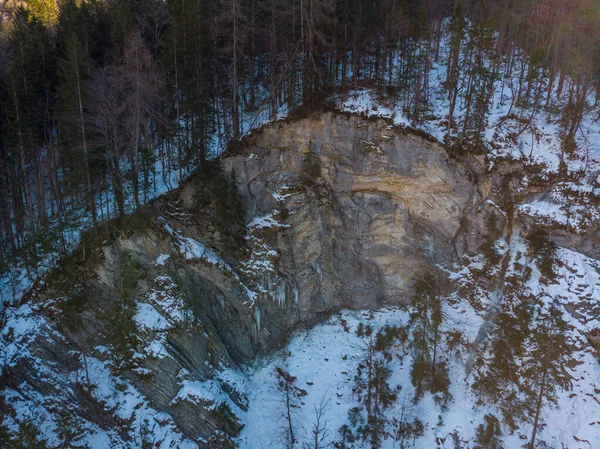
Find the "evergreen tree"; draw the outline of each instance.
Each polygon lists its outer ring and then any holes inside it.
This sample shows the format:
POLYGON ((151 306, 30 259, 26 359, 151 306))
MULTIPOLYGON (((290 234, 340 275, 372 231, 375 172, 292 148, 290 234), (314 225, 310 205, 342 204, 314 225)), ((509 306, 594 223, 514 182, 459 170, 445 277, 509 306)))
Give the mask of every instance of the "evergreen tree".
POLYGON ((395 404, 401 386, 392 387, 389 383, 391 373, 390 364, 394 356, 398 343, 403 343, 407 337, 405 329, 394 326, 386 326, 374 334, 370 325, 365 326, 360 322, 356 334, 364 339, 364 358, 357 368, 354 380, 353 393, 357 398, 359 405, 350 410, 349 419, 351 426, 341 429, 342 440, 338 443, 337 447, 350 448, 354 442, 362 442, 360 448, 367 444, 372 448, 379 448, 392 431, 391 427, 394 423, 389 420, 384 412, 395 404))
POLYGON ((432 272, 427 272, 421 278, 417 279, 414 285, 414 292, 411 302, 412 309, 409 321, 409 328, 413 336, 412 347, 413 362, 411 368, 411 380, 415 390, 415 401, 419 400, 427 390, 437 395, 438 399, 445 403, 450 399, 448 374, 446 364, 439 356, 439 347, 441 340, 440 327, 443 319, 441 298, 437 292, 437 282, 432 272))
POLYGON ((513 430, 518 427, 518 422, 523 419, 526 408, 519 391, 518 383, 521 375, 520 369, 520 359, 525 354, 528 336, 531 331, 532 309, 529 297, 523 297, 512 292, 507 292, 505 299, 505 310, 501 311, 496 318, 493 328, 490 333, 490 360, 482 359, 478 362, 481 366, 482 372, 476 375, 473 387, 482 398, 486 398, 498 404, 503 414, 504 422, 513 430))
POLYGON ((547 233, 543 232, 537 232, 528 236, 532 255, 540 272, 543 277, 543 281, 547 283, 555 278, 556 246, 548 237, 547 233))
POLYGON ((10 34, 9 42, 13 50, 9 55, 5 81, 7 101, 3 111, 3 126, 4 140, 9 156, 15 163, 15 177, 12 185, 16 230, 21 235, 26 232, 33 234, 40 223, 46 221, 46 188, 43 183, 44 175, 41 162, 42 155, 41 147, 52 133, 49 110, 51 106, 52 88, 55 82, 56 66, 49 33, 41 22, 24 10, 20 10, 14 20, 14 26, 10 34))
POLYGON ((16 442, 15 449, 48 449, 47 441, 41 437, 40 433, 35 424, 31 422, 21 422, 19 425, 19 429, 17 437, 15 438, 16 442))
POLYGON ((501 438, 502 434, 499 420, 494 415, 488 414, 484 416, 484 423, 478 426, 476 431, 475 444, 474 449, 504 449, 501 438))
POLYGON ((84 435, 84 431, 79 426, 78 420, 74 414, 66 406, 60 410, 58 414, 57 424, 58 428, 57 435, 60 442, 59 449, 72 449, 80 447, 79 441, 84 435))
POLYGON ((568 368, 573 362, 572 352, 568 340, 568 326, 563 317, 562 306, 556 301, 546 307, 539 309, 536 319, 536 323, 529 341, 530 349, 523 359, 522 366, 522 373, 523 379, 522 388, 531 399, 534 406, 530 408, 533 415, 533 429, 528 449, 534 449, 537 435, 541 422, 540 412, 546 403, 556 403, 557 392, 561 389, 570 390, 572 377, 568 372, 568 368))
POLYGON ((51 26, 55 24, 58 16, 58 3, 53 0, 29 0, 27 4, 30 17, 40 21, 44 26, 51 26))
POLYGON ((152 135, 149 124, 158 117, 155 107, 159 97, 159 83, 158 78, 154 70, 152 58, 139 30, 135 28, 126 38, 122 62, 117 69, 121 72, 122 87, 126 95, 124 99, 124 115, 126 122, 127 140, 130 150, 128 155, 132 169, 133 196, 136 207, 140 208, 139 179, 139 166, 141 161, 143 168, 143 181, 144 203, 146 200, 149 187, 150 172, 153 168, 154 154, 152 135))

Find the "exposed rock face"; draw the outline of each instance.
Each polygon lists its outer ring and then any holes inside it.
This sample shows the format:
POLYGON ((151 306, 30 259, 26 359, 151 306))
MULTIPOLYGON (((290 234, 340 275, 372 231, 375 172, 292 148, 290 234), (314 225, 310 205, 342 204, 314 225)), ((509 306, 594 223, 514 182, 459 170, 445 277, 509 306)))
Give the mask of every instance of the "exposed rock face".
POLYGON ((478 253, 492 221, 500 234, 512 219, 496 203, 511 196, 516 182, 509 166, 506 173, 485 174, 484 164, 473 157, 468 166, 450 157, 440 145, 391 127, 385 121, 321 112, 296 122, 275 124, 248 138, 240 152, 222 157, 220 163, 229 184, 236 187, 246 224, 244 244, 235 243, 217 200, 208 194, 207 176, 196 177, 179 190, 158 200, 137 226, 87 255, 87 261, 67 269, 32 297, 45 324, 33 335, 12 337, 7 351, 15 350, 1 386, 23 393, 25 386, 72 404, 78 415, 102 429, 109 429, 116 447, 136 447, 137 418, 115 419, 114 405, 98 393, 99 386, 84 379, 83 353, 88 354, 90 366, 103 363, 113 369, 115 321, 125 299, 133 302, 133 317, 127 321, 139 338, 135 350, 120 358, 130 363, 119 371, 119 378, 144 396, 152 410, 170 413, 175 427, 202 446, 219 431, 234 435, 235 428, 214 405, 222 399, 190 397, 185 388, 186 382, 213 380, 218 391, 238 407, 245 408, 244 396, 215 374, 215 368, 249 362, 257 355, 281 345, 292 330, 312 323, 341 308, 369 308, 409 302, 413 279, 435 264, 444 266, 459 261, 464 253, 478 253), (124 288, 127 270, 136 274, 131 287, 124 288), (16 350, 24 343, 31 349, 24 353, 16 350), (151 323, 143 312, 153 312, 151 323), (75 291, 80 302, 74 307, 75 291), (60 285, 71 283, 65 291, 60 285))
POLYGON ((221 163, 227 173, 234 173, 248 222, 254 217, 270 215, 285 207, 290 216, 284 221, 288 226, 269 239, 269 245, 279 252, 278 274, 286 284, 286 304, 279 313, 268 304, 269 313, 278 315, 265 317, 264 326, 270 330, 289 328, 300 322, 311 321, 319 314, 345 307, 375 307, 385 304, 408 303, 413 278, 435 263, 449 263, 455 254, 454 242, 466 210, 472 206, 476 188, 468 179, 469 174, 463 165, 451 160, 440 146, 415 136, 398 134, 383 121, 369 121, 356 117, 328 113, 294 123, 273 125, 248 141, 243 154, 224 158, 221 163), (312 169, 320 175, 311 174, 312 169))

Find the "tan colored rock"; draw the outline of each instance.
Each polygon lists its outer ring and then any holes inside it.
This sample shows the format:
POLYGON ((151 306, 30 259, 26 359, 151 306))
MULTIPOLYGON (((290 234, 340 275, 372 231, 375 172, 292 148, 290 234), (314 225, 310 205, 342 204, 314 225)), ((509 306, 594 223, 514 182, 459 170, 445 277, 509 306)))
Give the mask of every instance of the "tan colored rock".
POLYGON ((460 163, 452 160, 442 147, 416 136, 403 134, 390 128, 384 120, 368 121, 358 117, 323 113, 289 124, 278 123, 249 138, 245 153, 221 159, 221 164, 227 173, 235 172, 239 192, 245 205, 247 218, 269 214, 278 206, 275 196, 289 186, 297 186, 298 193, 284 198, 285 207, 293 214, 286 220, 289 225, 271 244, 281 255, 279 270, 288 274, 285 281, 299 287, 299 316, 289 315, 294 320, 310 319, 315 313, 347 307, 375 307, 383 303, 408 303, 414 278, 431 266, 434 259, 439 263, 450 263, 455 257, 454 242, 466 209, 470 208, 477 188, 468 181, 467 169, 460 163), (315 154, 319 162, 321 175, 309 187, 303 186, 303 173, 309 153, 315 154))

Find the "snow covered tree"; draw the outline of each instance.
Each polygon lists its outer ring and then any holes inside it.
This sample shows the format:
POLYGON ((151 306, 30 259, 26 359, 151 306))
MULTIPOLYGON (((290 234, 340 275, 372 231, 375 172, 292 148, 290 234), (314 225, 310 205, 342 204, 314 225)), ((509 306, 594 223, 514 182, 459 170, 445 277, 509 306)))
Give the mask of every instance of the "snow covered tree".
POLYGON ((72 411, 65 408, 60 410, 58 414, 57 424, 58 426, 57 435, 60 441, 59 449, 70 449, 79 447, 79 440, 84 436, 85 432, 79 425, 79 419, 72 411))
POLYGON ((558 303, 544 304, 536 297, 517 295, 512 298, 508 295, 506 304, 511 306, 498 315, 491 336, 489 358, 479 360, 479 372, 476 376, 473 387, 480 395, 482 403, 486 398, 497 404, 502 412, 503 420, 512 430, 518 429, 519 423, 531 419, 533 426, 532 435, 528 449, 534 449, 536 436, 541 425, 541 410, 545 404, 555 402, 558 389, 569 390, 571 382, 571 377, 567 369, 573 362, 568 336, 568 327, 562 315, 561 307, 558 303))
POLYGON ((0 423, 0 444, 4 447, 14 447, 15 442, 9 431, 7 426, 4 423, 0 423))
POLYGON ((398 445, 400 449, 407 449, 410 447, 414 447, 416 438, 424 435, 425 426, 419 417, 417 408, 409 394, 405 394, 403 397, 399 406, 399 412, 392 419, 391 432, 391 436, 398 445))
MULTIPOLYGON (((5 447, 10 448, 16 443, 6 421, 8 416, 8 406, 6 402, 5 394, 0 394, 0 409, 3 413, 0 413, 0 447, 5 447)), ((0 372, 0 382, 7 382, 8 373, 3 369, 0 372)))
POLYGON ((208 440, 208 449, 235 449, 237 446, 235 439, 240 433, 244 426, 239 422, 238 418, 226 402, 221 402, 218 406, 213 409, 211 413, 215 421, 219 423, 219 427, 208 440))
POLYGON ((523 296, 513 292, 508 292, 505 297, 505 309, 498 314, 490 332, 489 357, 481 357, 476 361, 477 371, 473 385, 474 390, 479 394, 482 403, 488 400, 498 404, 503 416, 504 422, 513 430, 518 427, 518 422, 524 418, 525 409, 522 398, 519 392, 518 383, 520 376, 520 359, 525 352, 527 337, 530 331, 532 313, 531 298, 523 296))
POLYGON ((543 282, 552 281, 556 275, 555 271, 556 255, 556 246, 549 238, 546 231, 538 231, 528 236, 530 247, 531 256, 535 261, 538 268, 543 278, 543 282))
POLYGON ((41 436, 40 432, 35 424, 31 422, 19 422, 19 429, 15 439, 16 441, 15 449, 44 449, 48 448, 47 441, 41 436))
POLYGON ((330 398, 326 395, 321 398, 319 403, 314 406, 314 420, 311 425, 311 441, 310 446, 306 445, 312 449, 323 449, 330 446, 329 439, 329 430, 327 426, 326 414, 329 409, 330 398))

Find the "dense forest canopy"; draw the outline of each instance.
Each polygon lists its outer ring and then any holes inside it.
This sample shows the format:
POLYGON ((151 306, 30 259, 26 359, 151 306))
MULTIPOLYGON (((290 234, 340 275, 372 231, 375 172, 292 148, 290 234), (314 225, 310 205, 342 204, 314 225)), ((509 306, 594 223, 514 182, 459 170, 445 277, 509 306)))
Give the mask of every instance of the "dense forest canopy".
POLYGON ((0 14, 0 271, 22 260, 28 272, 40 262, 41 247, 60 255, 70 249, 70 229, 124 215, 170 187, 259 124, 301 108, 324 104, 334 95, 368 86, 403 104, 405 114, 415 126, 432 118, 434 98, 445 98, 445 145, 456 150, 481 146, 496 82, 513 91, 509 115, 520 123, 517 133, 525 131, 537 113, 555 113, 566 154, 578 151, 575 137, 585 116, 598 116, 600 5, 597 0, 164 0, 4 0, 0 14), (444 67, 442 79, 431 79, 433 64, 444 67))

